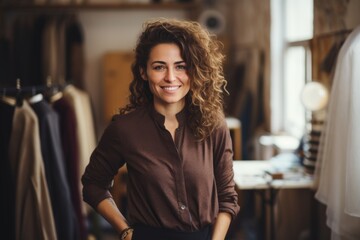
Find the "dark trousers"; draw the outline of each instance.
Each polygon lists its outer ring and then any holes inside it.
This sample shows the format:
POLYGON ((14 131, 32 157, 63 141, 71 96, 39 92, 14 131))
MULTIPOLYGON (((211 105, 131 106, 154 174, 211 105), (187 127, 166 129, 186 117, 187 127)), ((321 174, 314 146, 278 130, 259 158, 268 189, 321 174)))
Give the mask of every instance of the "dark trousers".
POLYGON ((134 225, 134 230, 132 240, 211 240, 211 227, 209 226, 206 227, 201 230, 193 232, 187 232, 177 231, 169 229, 160 228, 156 228, 148 226, 140 225, 136 225, 135 227, 134 225))

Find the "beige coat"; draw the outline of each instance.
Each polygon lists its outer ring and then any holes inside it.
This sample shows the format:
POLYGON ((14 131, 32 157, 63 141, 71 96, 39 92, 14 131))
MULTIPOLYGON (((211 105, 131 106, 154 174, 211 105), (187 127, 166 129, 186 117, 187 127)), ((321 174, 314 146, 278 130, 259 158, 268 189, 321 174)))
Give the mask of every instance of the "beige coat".
POLYGON ((13 127, 10 140, 9 149, 9 157, 16 183, 16 192, 15 198, 16 240, 57 240, 56 231, 52 209, 44 169, 40 146, 39 130, 37 117, 26 101, 21 107, 16 107, 13 119, 13 127))

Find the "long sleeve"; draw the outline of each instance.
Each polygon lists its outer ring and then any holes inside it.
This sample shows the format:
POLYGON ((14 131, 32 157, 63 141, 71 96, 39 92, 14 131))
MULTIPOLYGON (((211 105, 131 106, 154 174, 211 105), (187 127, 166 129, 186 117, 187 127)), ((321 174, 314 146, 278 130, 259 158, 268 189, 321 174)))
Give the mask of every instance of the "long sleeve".
POLYGON ((239 212, 240 208, 238 204, 238 195, 235 189, 233 166, 232 162, 233 158, 232 144, 230 134, 228 129, 224 123, 217 131, 217 132, 214 144, 214 170, 217 188, 218 193, 219 205, 219 212, 227 212, 231 214, 233 218, 239 212))

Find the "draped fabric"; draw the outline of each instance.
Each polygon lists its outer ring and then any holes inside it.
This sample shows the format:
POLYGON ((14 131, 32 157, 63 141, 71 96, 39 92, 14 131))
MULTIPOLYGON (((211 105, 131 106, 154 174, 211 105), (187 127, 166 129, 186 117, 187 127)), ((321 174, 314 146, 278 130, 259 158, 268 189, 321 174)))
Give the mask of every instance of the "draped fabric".
POLYGON ((9 160, 11 165, 12 173, 15 179, 16 186, 15 191, 15 224, 16 240, 53 240, 57 239, 52 207, 47 185, 43 161, 41 151, 38 120, 35 114, 27 102, 24 102, 22 106, 15 109, 13 118, 11 135, 9 145, 9 160))
POLYGON ((15 239, 15 188, 14 177, 12 173, 9 158, 9 143, 11 135, 12 123, 15 107, 1 101, 0 102, 0 150, 1 158, 0 165, 1 163, 0 174, 0 186, 1 190, 7 197, 0 197, 0 219, 2 224, 0 224, 0 230, 1 234, 4 239, 15 239))
POLYGON ((48 186, 49 193, 52 205, 58 239, 76 240, 79 239, 78 223, 75 214, 71 199, 69 185, 66 177, 65 166, 65 162, 63 150, 61 143, 59 117, 56 111, 43 99, 41 94, 33 96, 30 100, 32 109, 33 109, 38 119, 39 125, 39 133, 41 144, 41 149, 45 170, 45 174, 48 186), (39 96, 41 97, 39 101, 33 102, 31 101, 39 96))
POLYGON ((75 111, 70 103, 66 99, 62 97, 53 101, 52 105, 55 111, 59 114, 59 118, 61 133, 61 143, 63 150, 65 162, 65 169, 66 175, 69 185, 71 196, 71 198, 79 227, 81 238, 79 239, 86 239, 87 232, 85 225, 85 218, 82 213, 82 208, 81 210, 82 202, 81 195, 79 191, 80 188, 79 183, 80 185, 79 178, 80 180, 79 171, 78 144, 76 134, 76 128, 77 130, 75 111))
MULTIPOLYGON (((79 183, 79 187, 78 191, 81 192, 81 188, 80 177, 84 172, 86 167, 89 162, 90 156, 96 145, 96 139, 94 129, 94 125, 92 111, 90 96, 85 92, 72 85, 68 85, 63 91, 64 97, 70 104, 74 110, 76 121, 76 131, 78 150, 79 171, 77 174, 78 177, 77 182, 79 183)), ((82 210, 84 214, 88 211, 84 202, 83 202, 82 206, 82 210)))
MULTIPOLYGON (((1 189, 5 192, 1 199, 1 217, 4 221, 0 228, 3 239, 20 240, 24 239, 29 240, 87 239, 88 229, 86 224, 85 203, 81 201, 80 176, 83 172, 95 147, 95 135, 92 112, 89 95, 85 91, 78 90, 75 86, 67 85, 66 89, 48 97, 49 102, 45 101, 42 94, 37 94, 33 96, 16 98, 11 96, 0 96, 0 126, 1 174, 1 189)), ((19 95, 28 94, 23 90, 19 95)))
POLYGON ((338 239, 360 239, 360 188, 357 186, 360 181, 360 149, 358 145, 360 141, 360 127, 358 123, 360 122, 360 67, 360 25, 347 38, 340 50, 336 64, 325 126, 320 142, 319 154, 317 160, 317 167, 315 173, 315 179, 318 184, 318 188, 315 197, 320 201, 326 205, 327 225, 331 228, 333 240, 338 239))
MULTIPOLYGON (((1 239, 15 239, 15 232, 18 239, 86 239, 88 234, 86 217, 80 209, 85 205, 81 200, 79 183, 83 168, 79 171, 80 159, 84 162, 81 166, 86 164, 85 157, 89 156, 94 147, 89 141, 95 141, 92 108, 81 105, 76 109, 72 103, 82 101, 90 105, 90 97, 85 93, 70 102, 64 98, 52 103, 54 108, 44 101, 32 105, 29 111, 21 110, 21 114, 13 114, 20 111, 14 102, 11 109, 4 101, 3 97, 14 97, 19 93, 27 106, 29 98, 40 92, 44 94, 46 99, 54 92, 60 90, 66 85, 83 86, 83 55, 84 39, 81 24, 75 14, 71 13, 56 14, 38 13, 23 13, 6 16, 6 23, 4 29, 0 29, 0 88, 2 95, 0 99, 0 147, 2 154, 1 181, 0 186, 7 195, 1 198, 1 218, 3 223, 0 229, 2 235, 1 239), (36 157, 30 154, 26 156, 21 152, 33 150, 35 142, 29 137, 21 141, 22 146, 8 152, 10 137, 19 141, 20 133, 16 131, 12 132, 13 120, 19 122, 17 118, 32 110, 37 120, 38 130, 31 129, 35 139, 40 136, 41 153, 36 152, 36 157), (28 166, 26 175, 10 171, 10 164, 21 160, 21 164, 28 166), (45 210, 48 199, 44 199, 49 196, 52 213, 46 219, 52 219, 42 221, 40 214, 36 214, 37 208, 45 210), (77 122, 85 127, 81 127, 84 139, 78 139, 77 122), (47 226, 55 224, 54 229, 57 236, 53 237, 54 232, 48 233, 47 226), (21 90, 15 89, 18 78, 21 90), (40 201, 45 206, 39 208, 36 200, 40 201), (39 161, 42 169, 40 176, 38 167, 39 161), (17 178, 29 180, 20 183, 17 178), (46 184, 47 197, 42 184, 46 184), (26 195, 21 195, 20 191, 26 191, 26 195), (28 201, 34 195, 37 199, 28 201), (23 228, 29 225, 30 230, 23 228), (35 171, 36 176, 31 175, 35 171), (21 200, 24 204, 18 204, 21 200), (81 114, 77 112, 80 108, 81 114), (77 121, 80 115, 81 120, 77 121), (44 236, 37 236, 44 233, 44 236), (91 125, 87 124, 90 120, 91 125)), ((26 118, 27 123, 32 123, 30 118, 26 118)), ((12 166, 14 171, 18 170, 16 166, 12 166)))
POLYGON ((84 78, 83 74, 84 70, 84 37, 81 23, 78 20, 76 15, 70 13, 61 15, 39 14, 16 14, 7 20, 4 30, 4 34, 0 36, 0 86, 15 87, 15 80, 20 78, 22 86, 35 86, 47 84, 47 80, 51 79, 53 83, 65 84, 63 82, 70 82, 81 88, 84 86, 84 78))

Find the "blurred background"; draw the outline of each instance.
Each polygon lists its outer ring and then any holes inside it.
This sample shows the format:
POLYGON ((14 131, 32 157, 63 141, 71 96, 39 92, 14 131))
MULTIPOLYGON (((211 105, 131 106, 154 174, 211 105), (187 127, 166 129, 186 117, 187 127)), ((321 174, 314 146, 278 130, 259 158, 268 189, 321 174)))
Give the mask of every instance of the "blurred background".
MULTIPOLYGON (((224 45, 223 51, 226 56, 224 68, 230 94, 225 99, 225 109, 234 144, 234 160, 266 160, 282 153, 294 152, 311 175, 315 167, 303 147, 308 129, 321 128, 321 123, 324 119, 324 113, 316 115, 305 107, 300 97, 305 85, 310 82, 319 82, 330 92, 332 84, 331 77, 335 66, 337 53, 348 35, 360 24, 360 1, 356 0, 64 0, 0 0, 0 87, 2 96, 15 96, 21 92, 26 99, 40 93, 49 99, 57 93, 70 94, 69 86, 77 91, 72 101, 77 106, 75 116, 84 116, 85 122, 74 120, 85 127, 77 129, 80 155, 76 158, 79 170, 74 178, 67 175, 71 169, 65 164, 66 182, 70 187, 72 205, 78 206, 77 218, 83 232, 81 239, 117 239, 116 235, 103 219, 79 201, 80 191, 76 182, 83 171, 92 150, 112 116, 127 102, 128 85, 132 78, 130 67, 133 60, 133 50, 144 21, 159 17, 186 19, 198 21, 218 38, 224 45), (76 99, 78 95, 82 96, 79 105, 76 99)), ((313 239, 308 232, 316 226, 318 239, 331 239, 323 207, 320 203, 313 203, 313 193, 307 189, 282 191, 277 196, 275 230, 277 239, 313 239), (316 214, 316 224, 312 221, 316 214)), ((246 194, 239 190, 242 212, 230 230, 229 239, 270 239, 269 228, 269 217, 260 214, 262 198, 258 193, 246 194)), ((126 170, 115 178, 114 193, 118 206, 126 212, 126 186, 122 185, 126 180, 126 170)))

